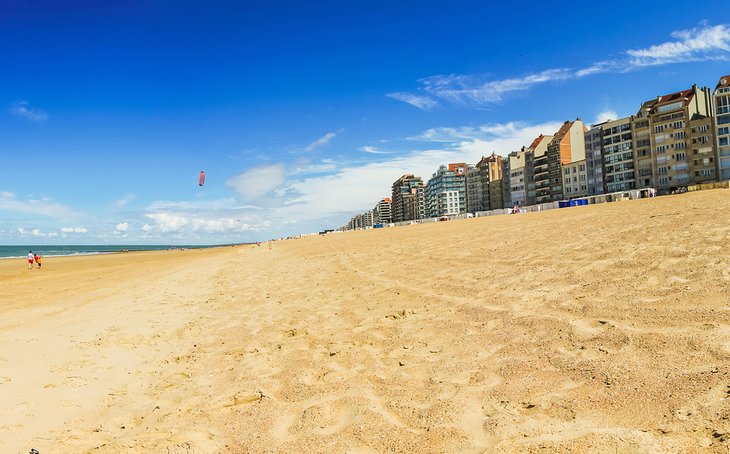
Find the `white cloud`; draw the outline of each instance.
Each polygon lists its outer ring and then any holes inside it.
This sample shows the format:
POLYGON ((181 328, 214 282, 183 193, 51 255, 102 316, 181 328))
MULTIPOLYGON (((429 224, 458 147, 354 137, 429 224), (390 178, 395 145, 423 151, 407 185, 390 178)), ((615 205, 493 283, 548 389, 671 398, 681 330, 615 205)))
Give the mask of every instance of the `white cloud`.
POLYGON ((676 31, 670 35, 676 40, 671 41, 641 49, 633 49, 626 52, 631 58, 629 64, 635 66, 648 66, 690 61, 727 59, 730 52, 730 28, 725 25, 710 26, 704 25, 687 30, 676 31))
POLYGON ((115 200, 115 205, 119 207, 123 207, 136 198, 137 197, 133 194, 126 194, 124 197, 116 201, 115 200))
POLYGON ((401 101, 423 110, 430 110, 439 104, 430 97, 408 93, 400 92, 396 92, 387 94, 386 96, 396 100, 401 101))
POLYGON ((459 75, 442 75, 429 77, 422 80, 423 89, 433 95, 454 103, 480 105, 493 103, 501 101, 505 93, 527 90, 534 85, 554 81, 566 80, 572 77, 571 70, 559 68, 545 70, 538 73, 530 74, 523 77, 482 82, 477 76, 459 75))
POLYGON ((224 209, 231 210, 254 209, 260 209, 259 207, 251 205, 239 205, 234 198, 223 198, 223 199, 200 201, 155 201, 149 204, 146 209, 149 211, 188 211, 211 210, 217 210, 224 209))
POLYGON ((64 205, 56 203, 50 199, 46 198, 36 199, 19 199, 14 193, 8 192, 0 192, 0 211, 16 212, 26 214, 32 214, 36 216, 40 216, 63 219, 68 219, 76 216, 71 209, 64 205))
POLYGON ((87 228, 83 227, 63 227, 62 229, 61 227, 61 232, 66 233, 72 233, 83 234, 88 232, 87 228))
POLYGON ((245 201, 254 201, 270 193, 285 181, 286 168, 281 164, 274 165, 263 166, 250 169, 236 176, 229 179, 226 184, 235 191, 240 198, 245 201))
POLYGON ((334 138, 337 136, 337 132, 329 132, 315 141, 305 148, 305 150, 310 152, 327 144, 334 138))
POLYGON ((50 234, 44 233, 38 228, 34 228, 29 230, 22 227, 16 229, 19 235, 24 237, 29 236, 37 238, 48 237, 53 237, 58 234, 50 234))
POLYGON ((671 35, 675 40, 639 49, 633 49, 619 53, 617 57, 594 62, 581 69, 559 68, 547 69, 520 77, 495 80, 485 80, 485 76, 469 74, 436 75, 420 79, 419 94, 407 93, 392 93, 385 95, 426 110, 436 105, 434 98, 455 104, 474 106, 485 106, 501 102, 506 94, 527 90, 536 85, 551 82, 569 80, 607 72, 625 72, 644 67, 680 63, 713 60, 730 61, 730 27, 726 25, 711 26, 703 25, 687 30, 675 31, 671 35))
POLYGON ((172 213, 153 213, 151 214, 145 214, 146 217, 154 221, 158 230, 164 233, 176 232, 189 223, 188 219, 183 215, 172 213))
POLYGON ((269 221, 260 219, 260 215, 222 211, 215 213, 175 212, 149 213, 144 216, 153 221, 153 224, 144 224, 142 230, 147 234, 181 234, 185 237, 191 234, 238 234, 251 231, 258 232, 263 230, 271 225, 269 221))
POLYGON ((129 227, 129 226, 128 222, 124 222, 122 223, 118 223, 116 226, 116 231, 119 232, 124 232, 128 231, 129 227))
POLYGON ((13 114, 19 117, 38 122, 46 120, 48 118, 48 114, 44 111, 40 109, 31 107, 27 101, 18 101, 11 106, 10 111, 13 114))
POLYGON ((619 62, 608 60, 596 62, 585 68, 575 71, 575 76, 579 78, 591 75, 596 74, 607 72, 612 70, 617 69, 621 66, 619 62))
POLYGON ((319 163, 315 163, 301 162, 294 166, 294 168, 288 172, 290 175, 303 174, 310 174, 330 172, 336 170, 337 164, 333 160, 329 159, 322 159, 319 163))
POLYGON ((364 146, 359 148, 360 151, 371 154, 391 154, 391 152, 381 150, 376 147, 370 146, 364 146))
POLYGON ((612 120, 615 120, 619 118, 618 114, 614 111, 610 110, 605 110, 607 111, 600 112, 597 116, 595 121, 593 124, 603 123, 604 122, 612 120))

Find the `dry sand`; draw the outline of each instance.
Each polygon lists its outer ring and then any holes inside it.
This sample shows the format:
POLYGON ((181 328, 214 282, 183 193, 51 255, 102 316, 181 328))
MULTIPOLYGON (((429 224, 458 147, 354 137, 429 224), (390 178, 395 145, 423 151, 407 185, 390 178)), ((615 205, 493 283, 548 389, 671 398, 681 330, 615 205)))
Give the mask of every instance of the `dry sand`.
POLYGON ((534 213, 314 237, 275 243, 271 251, 264 246, 129 254, 76 258, 45 258, 43 270, 26 271, 23 259, 0 261, 0 452, 115 452, 533 452, 728 452, 730 441, 730 190, 717 190, 677 196, 534 213))

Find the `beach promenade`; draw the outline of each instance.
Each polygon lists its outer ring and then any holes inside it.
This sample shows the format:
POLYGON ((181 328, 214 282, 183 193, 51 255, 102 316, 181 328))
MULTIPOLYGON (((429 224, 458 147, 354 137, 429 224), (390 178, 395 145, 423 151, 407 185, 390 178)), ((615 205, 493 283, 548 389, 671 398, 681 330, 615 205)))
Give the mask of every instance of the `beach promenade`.
POLYGON ((730 189, 549 211, 308 237, 267 245, 45 259, 42 270, 27 271, 23 260, 0 260, 0 452, 159 452, 606 452, 727 452, 730 447, 730 189))

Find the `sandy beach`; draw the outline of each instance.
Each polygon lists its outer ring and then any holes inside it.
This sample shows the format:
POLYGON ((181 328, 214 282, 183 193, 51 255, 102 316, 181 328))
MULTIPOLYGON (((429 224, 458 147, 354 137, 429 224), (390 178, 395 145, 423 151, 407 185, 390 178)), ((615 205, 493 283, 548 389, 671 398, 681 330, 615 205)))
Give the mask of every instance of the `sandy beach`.
POLYGON ((273 243, 273 249, 255 246, 44 259, 43 270, 27 271, 25 259, 0 260, 0 453, 117 452, 606 452, 727 452, 730 448, 730 190, 719 190, 543 212, 310 237, 273 243))

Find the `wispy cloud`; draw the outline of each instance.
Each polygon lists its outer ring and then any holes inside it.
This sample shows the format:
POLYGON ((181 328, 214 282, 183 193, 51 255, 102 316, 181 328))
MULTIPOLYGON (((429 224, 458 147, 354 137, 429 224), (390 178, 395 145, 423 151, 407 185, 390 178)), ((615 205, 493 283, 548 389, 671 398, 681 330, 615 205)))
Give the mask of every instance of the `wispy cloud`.
POLYGON ((472 141, 487 141, 495 138, 508 137, 520 137, 522 129, 527 126, 521 122, 508 122, 506 123, 497 123, 487 124, 476 127, 443 127, 431 128, 416 136, 410 137, 407 140, 414 141, 436 143, 448 143, 455 144, 472 141))
POLYGON ((387 96, 407 103, 425 110, 436 105, 434 98, 449 103, 475 107, 491 105, 501 102, 507 94, 528 90, 537 85, 580 78, 597 74, 611 72, 621 73, 645 67, 690 62, 713 60, 730 60, 730 27, 726 25, 710 26, 704 23, 697 27, 671 33, 673 40, 643 48, 623 51, 613 58, 593 62, 582 68, 553 68, 530 73, 521 77, 493 80, 489 80, 483 75, 456 74, 431 76, 419 80, 419 93, 404 93, 388 94, 387 96), (426 108, 422 104, 421 99, 429 100, 426 108))
POLYGON ((305 152, 306 151, 310 152, 327 144, 334 138, 335 138, 338 132, 329 132, 315 141, 305 148, 305 152))
POLYGON ((135 199, 136 197, 135 195, 130 193, 131 194, 127 194, 122 198, 115 201, 115 205, 118 207, 122 207, 126 205, 135 199))
POLYGON ((68 207, 62 204, 57 203, 48 198, 36 199, 19 199, 14 193, 8 192, 0 192, 0 211, 14 212, 38 216, 62 219, 67 219, 75 217, 75 213, 68 207))
POLYGON ((10 111, 13 114, 19 117, 38 122, 46 120, 48 118, 48 114, 41 109, 31 107, 27 101, 18 101, 11 106, 10 111))
POLYGON ((483 82, 477 76, 459 75, 435 76, 429 77, 422 80, 423 89, 432 95, 453 103, 479 105, 495 103, 501 101, 506 93, 527 90, 534 85, 554 81, 565 80, 572 77, 571 71, 567 69, 550 69, 533 74, 529 74, 523 77, 483 82))
POLYGON ((390 154, 393 152, 385 151, 381 150, 376 147, 372 146, 363 146, 359 148, 359 151, 365 152, 365 153, 382 155, 386 154, 390 154))
POLYGON ((83 234, 88 233, 88 229, 84 227, 78 226, 80 227, 65 227, 61 228, 61 232, 66 233, 70 233, 83 234))
POLYGON ((682 62, 712 60, 727 60, 730 53, 730 27, 724 25, 710 26, 703 24, 702 26, 674 32, 670 35, 676 40, 640 49, 629 50, 625 53, 630 57, 628 64, 635 67, 661 65, 682 62))
POLYGON ((430 110, 439 104, 433 99, 427 96, 412 94, 413 93, 398 92, 386 94, 386 96, 396 100, 401 101, 423 110, 430 110))
POLYGON ((263 166, 250 169, 236 176, 229 179, 226 184, 244 201, 254 201, 262 197, 271 192, 278 187, 285 181, 286 169, 283 164, 274 164, 276 165, 263 166))
POLYGON ((291 175, 304 174, 314 174, 330 172, 334 171, 337 167, 336 162, 331 159, 323 159, 317 163, 313 163, 306 161, 300 162, 295 165, 288 173, 291 175))

